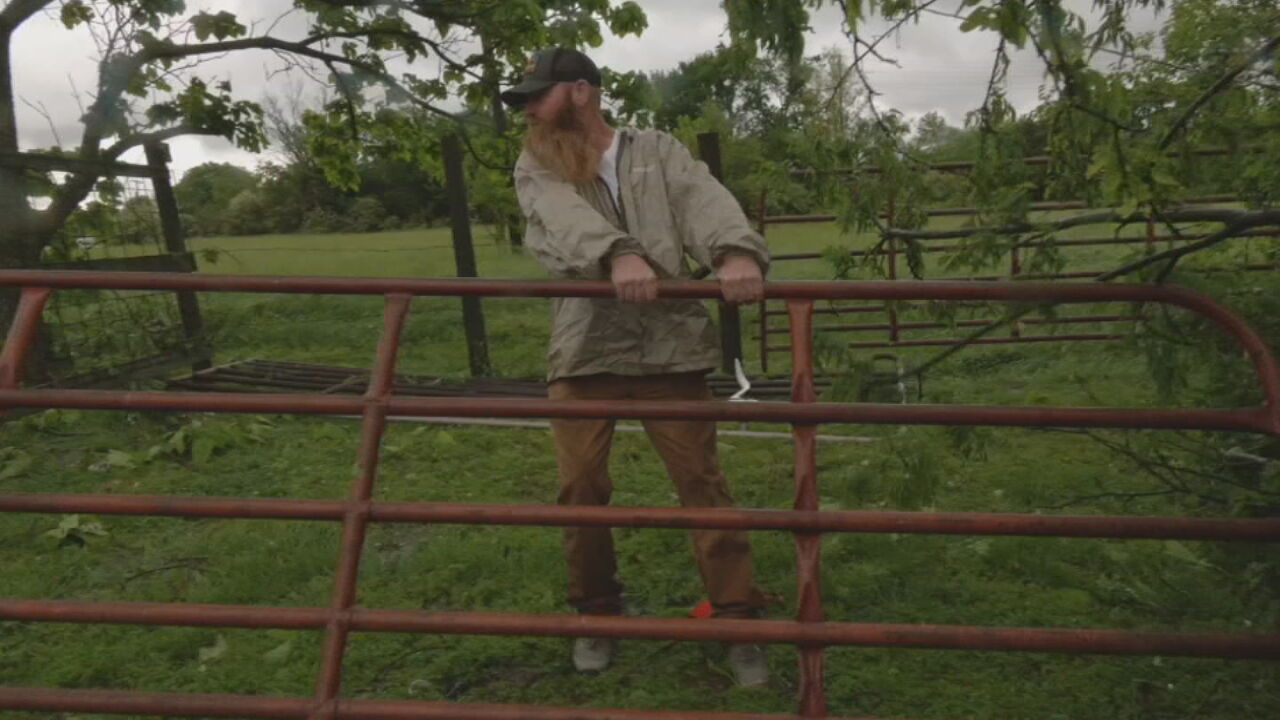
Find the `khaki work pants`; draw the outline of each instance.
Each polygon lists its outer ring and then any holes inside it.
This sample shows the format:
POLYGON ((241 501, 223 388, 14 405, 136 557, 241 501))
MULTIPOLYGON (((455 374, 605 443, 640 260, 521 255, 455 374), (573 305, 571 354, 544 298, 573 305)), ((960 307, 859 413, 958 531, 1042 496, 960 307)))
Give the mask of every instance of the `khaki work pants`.
MULTIPOLYGON (((643 421, 645 432, 663 459, 683 507, 725 507, 733 504, 718 460, 715 423, 700 421, 643 421)), ((756 616, 764 604, 762 594, 752 585, 752 551, 746 531, 716 530, 693 530, 692 534, 697 565, 717 617, 743 618, 756 616)), ((607 469, 615 420, 552 420, 561 484, 559 505, 608 505, 613 489, 607 469)), ((569 572, 569 603, 581 612, 592 614, 621 614, 623 586, 618 582, 612 531, 608 528, 565 528, 564 540, 569 572)), ((550 399, 619 400, 712 400, 703 372, 644 376, 596 375, 559 379, 549 384, 550 399)))

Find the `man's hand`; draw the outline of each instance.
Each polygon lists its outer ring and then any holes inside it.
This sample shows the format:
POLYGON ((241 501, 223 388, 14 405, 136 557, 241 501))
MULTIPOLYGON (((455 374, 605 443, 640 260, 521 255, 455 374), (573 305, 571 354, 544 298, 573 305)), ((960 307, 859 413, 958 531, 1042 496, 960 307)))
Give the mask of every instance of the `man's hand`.
POLYGON ((756 302, 763 299, 764 291, 763 275, 761 269, 754 259, 749 256, 736 254, 725 257, 717 271, 724 299, 730 303, 741 303, 756 302))
POLYGON ((642 256, 635 254, 624 254, 613 258, 611 265, 611 278, 618 299, 625 302, 646 303, 656 301, 658 294, 658 280, 654 271, 642 256))

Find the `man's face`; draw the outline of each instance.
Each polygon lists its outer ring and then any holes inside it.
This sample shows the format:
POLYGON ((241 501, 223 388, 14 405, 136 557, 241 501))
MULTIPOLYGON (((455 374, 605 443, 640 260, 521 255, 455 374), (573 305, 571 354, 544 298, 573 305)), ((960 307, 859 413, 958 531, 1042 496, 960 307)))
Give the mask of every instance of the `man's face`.
POLYGON ((557 83, 539 95, 531 99, 524 108, 525 117, 531 127, 535 127, 539 124, 552 124, 561 119, 565 113, 574 111, 572 92, 574 85, 570 83, 557 83))

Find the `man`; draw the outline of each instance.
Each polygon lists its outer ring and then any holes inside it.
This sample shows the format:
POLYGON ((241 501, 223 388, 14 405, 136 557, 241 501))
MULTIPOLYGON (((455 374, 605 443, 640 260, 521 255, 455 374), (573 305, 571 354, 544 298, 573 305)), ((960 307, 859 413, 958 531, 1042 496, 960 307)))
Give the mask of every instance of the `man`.
MULTIPOLYGON (((716 271, 726 302, 748 302, 761 300, 769 252, 729 192, 675 138, 657 131, 613 130, 601 115, 601 74, 589 58, 573 49, 539 51, 529 62, 524 81, 501 95, 506 104, 523 109, 530 126, 515 171, 516 192, 528 225, 524 243, 544 267, 558 278, 611 279, 617 299, 564 298, 553 301, 553 326, 549 356, 549 396, 555 399, 711 400, 704 375, 719 364, 716 328, 704 304, 694 300, 657 300, 658 278, 687 278, 692 274, 686 256, 716 271)), ((717 457, 714 422, 648 421, 644 425, 686 507, 722 507, 733 505, 717 457)), ((764 602, 752 582, 752 553, 745 531, 699 530, 693 533, 697 563, 717 618, 757 617, 764 602)), ((561 505, 606 505, 613 491, 606 466, 614 428, 613 420, 556 420, 552 424, 560 472, 561 505)), ((567 528, 564 537, 570 577, 569 603, 585 614, 621 614, 623 607, 611 532, 609 528, 567 528)), ((740 685, 763 685, 769 676, 763 650, 756 645, 733 645, 728 658, 740 685)), ((574 643, 573 660, 578 671, 602 671, 610 662, 616 645, 612 640, 582 638, 574 643)))

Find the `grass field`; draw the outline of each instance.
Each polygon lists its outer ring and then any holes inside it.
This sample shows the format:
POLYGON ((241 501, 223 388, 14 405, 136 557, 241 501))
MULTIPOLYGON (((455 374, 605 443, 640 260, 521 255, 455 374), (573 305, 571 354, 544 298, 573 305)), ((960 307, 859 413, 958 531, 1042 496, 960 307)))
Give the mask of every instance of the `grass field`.
MULTIPOLYGON (((838 621, 1273 633, 1280 610, 1275 589, 1259 585, 1254 565, 1275 561, 1274 548, 1203 543, 842 534, 823 540, 827 617, 838 621)), ((1280 677, 1274 664, 1191 659, 859 649, 830 651, 827 686, 833 715, 924 718, 1153 719, 1245 719, 1280 717, 1280 677)), ((356 451, 359 423, 340 419, 61 412, 5 424, 0 431, 0 476, 8 492, 96 492, 339 499, 346 495, 356 451)), ((338 542, 337 525, 310 523, 0 515, 0 556, 6 597, 305 606, 327 606, 338 542)), ((347 657, 346 697, 524 703, 698 711, 789 712, 794 709, 795 651, 781 645, 770 650, 775 680, 764 690, 733 689, 720 647, 697 643, 625 642, 615 668, 592 678, 573 674, 564 639, 356 635, 347 657)), ((875 437, 870 445, 832 444, 819 448, 823 508, 1168 515, 1183 512, 1165 497, 1095 498, 1096 494, 1149 492, 1156 486, 1127 463, 1080 436, 1054 431, 871 427, 828 429, 875 437)), ((0 685, 311 696, 321 641, 320 633, 0 623, 0 685)), ((562 612, 564 579, 558 530, 433 526, 375 526, 366 545, 360 604, 404 609, 562 612)), ((388 431, 376 497, 388 500, 535 504, 552 501, 556 483, 550 437, 546 431, 401 424, 388 431)), ((1153 406, 1158 396, 1137 352, 1126 343, 995 347, 967 352, 927 378, 926 401, 1030 405, 1153 406)), ((201 299, 221 362, 253 357, 366 366, 381 328, 380 298, 204 295, 201 299)), ((260 237, 198 240, 195 247, 221 251, 205 273, 439 277, 453 274, 446 231, 420 231, 361 236, 260 237)), ((619 558, 633 613, 682 618, 703 596, 684 533, 658 530, 618 531, 619 558)), ((724 438, 720 452, 740 506, 787 509, 792 504, 791 448, 786 441, 724 438)), ((456 299, 417 299, 401 356, 401 371, 462 377, 467 368, 456 299)), ((504 376, 537 377, 542 373, 548 311, 543 301, 490 300, 485 303, 493 362, 504 376)), ((612 461, 617 506, 671 506, 676 498, 658 459, 639 434, 619 434, 612 461)), ((758 583, 775 598, 771 618, 795 614, 794 553, 789 535, 755 533, 758 583)), ((481 275, 508 278, 543 277, 531 259, 480 239, 476 248, 481 275)), ((833 243, 829 227, 781 227, 769 237, 775 252, 815 251, 833 243)), ((828 278, 829 267, 813 262, 777 266, 775 278, 828 278)), ((1088 259, 1106 267, 1122 250, 1088 259)), ((1 712, 3 720, 36 716, 1 712)))

